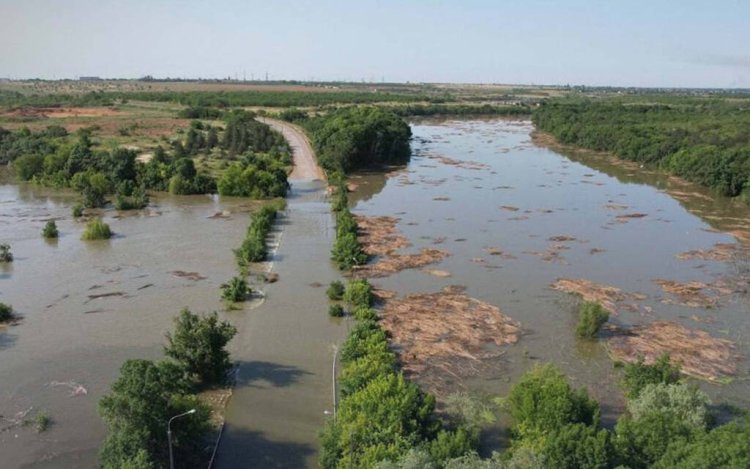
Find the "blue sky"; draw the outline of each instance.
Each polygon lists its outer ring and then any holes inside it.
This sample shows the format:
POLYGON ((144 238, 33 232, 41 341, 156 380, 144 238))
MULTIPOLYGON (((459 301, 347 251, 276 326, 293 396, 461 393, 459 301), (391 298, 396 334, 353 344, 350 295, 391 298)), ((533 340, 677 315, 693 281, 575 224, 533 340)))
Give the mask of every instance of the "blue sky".
POLYGON ((683 1, 652 0, 464 1, 392 0, 309 1, 77 0, 0 0, 0 77, 29 78, 59 78, 92 75, 107 77, 137 77, 148 74, 161 77, 263 77, 267 71, 271 79, 291 79, 544 84, 573 84, 631 86, 750 87, 750 2, 737 0, 683 1))

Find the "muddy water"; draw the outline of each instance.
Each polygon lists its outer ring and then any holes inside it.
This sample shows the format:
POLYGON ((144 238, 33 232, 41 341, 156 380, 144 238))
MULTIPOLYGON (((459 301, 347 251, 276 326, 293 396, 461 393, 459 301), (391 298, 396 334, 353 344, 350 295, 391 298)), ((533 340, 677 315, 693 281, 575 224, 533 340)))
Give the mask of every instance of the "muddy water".
POLYGON ((251 467, 276 467, 293 468, 317 466, 318 434, 324 423, 325 412, 332 409, 332 369, 333 345, 341 343, 349 323, 328 317, 325 289, 329 282, 340 277, 330 264, 329 253, 335 232, 323 183, 293 181, 286 212, 278 228, 283 230, 279 246, 272 258, 273 270, 281 276, 279 282, 266 286, 266 302, 242 319, 242 330, 234 344, 233 357, 240 362, 236 386, 226 413, 226 425, 219 449, 217 467, 224 468, 251 467))
POLYGON ((610 321, 627 326, 665 318, 737 342, 739 352, 746 359, 739 364, 739 378, 727 385, 700 384, 714 400, 750 406, 750 383, 748 379, 749 302, 735 296, 720 307, 708 310, 662 303, 668 298, 652 280, 660 278, 681 281, 710 281, 736 272, 736 266, 722 262, 678 260, 675 256, 683 251, 710 248, 716 243, 735 242, 730 235, 709 230, 721 216, 743 217, 748 214, 727 203, 705 203, 705 196, 678 201, 661 190, 665 178, 647 175, 640 179, 636 171, 625 171, 601 162, 593 167, 532 143, 530 122, 498 120, 490 121, 423 121, 412 124, 415 154, 408 166, 385 177, 371 174, 355 177, 355 213, 369 215, 394 215, 400 217, 399 228, 415 245, 405 252, 414 252, 426 246, 447 250, 452 255, 432 268, 450 272, 450 278, 437 278, 419 270, 409 270, 375 281, 377 285, 401 293, 437 291, 448 284, 467 285, 467 294, 500 307, 503 312, 522 323, 525 336, 484 374, 453 386, 502 395, 517 378, 535 362, 556 362, 576 386, 585 386, 602 404, 606 423, 611 423, 624 404, 617 383, 619 376, 602 345, 575 340, 576 299, 548 288, 558 277, 582 278, 647 295, 638 312, 622 311, 610 321), (563 245, 555 257, 545 259, 543 254, 555 244, 563 245), (643 218, 617 219, 619 214, 645 213, 643 218), (510 256, 490 256, 486 248, 498 248, 510 256), (561 235, 576 239, 557 243, 548 239, 561 235))
MULTIPOLYGON (((69 215, 76 197, 30 186, 0 185, 0 239, 11 244, 16 261, 0 269, 0 301, 11 304, 23 318, 20 324, 0 331, 0 428, 6 428, 14 414, 30 409, 29 418, 42 408, 53 420, 48 431, 37 435, 31 427, 14 427, 0 432, 0 451, 3 467, 96 467, 96 452, 106 431, 97 413, 97 401, 107 391, 122 362, 129 358, 160 358, 165 332, 171 328, 171 320, 186 305, 194 311, 222 310, 218 286, 236 274, 232 250, 241 242, 248 220, 249 203, 239 199, 221 200, 209 197, 158 197, 149 211, 125 218, 113 218, 117 212, 106 212, 103 217, 117 235, 109 241, 82 242, 79 238, 84 226, 69 215), (56 219, 62 237, 54 242, 44 241, 39 234, 47 219, 56 219), (204 279, 193 280, 175 275, 175 271, 196 272, 204 279), (222 211, 226 218, 208 218, 222 211)), ((221 313, 240 326, 245 311, 221 313)))

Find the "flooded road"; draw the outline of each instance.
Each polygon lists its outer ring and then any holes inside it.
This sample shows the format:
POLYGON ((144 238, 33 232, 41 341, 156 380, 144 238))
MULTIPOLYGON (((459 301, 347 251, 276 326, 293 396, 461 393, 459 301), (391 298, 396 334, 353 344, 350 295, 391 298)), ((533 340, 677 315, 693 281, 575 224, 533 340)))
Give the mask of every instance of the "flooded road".
POLYGON ((678 184, 664 176, 643 175, 598 161, 595 169, 531 142, 532 125, 528 122, 493 120, 489 121, 423 121, 412 124, 414 157, 406 168, 387 175, 361 175, 351 179, 358 187, 352 199, 358 200, 352 212, 361 215, 389 215, 399 217, 398 229, 414 244, 403 253, 414 253, 425 247, 449 251, 450 256, 424 270, 413 269, 373 280, 376 285, 403 295, 415 292, 435 292, 448 285, 467 286, 467 295, 500 307, 503 313, 520 322, 525 332, 517 344, 506 347, 504 356, 492 363, 491 370, 462 383, 456 383, 447 392, 468 385, 469 389, 503 395, 512 383, 535 362, 556 362, 576 386, 586 386, 603 405, 604 423, 611 423, 624 404, 617 383, 619 377, 602 343, 581 341, 574 338, 577 300, 572 296, 549 288, 559 278, 586 279, 638 294, 638 300, 613 314, 610 322, 622 326, 648 323, 661 318, 734 341, 740 357, 736 379, 727 385, 700 384, 717 403, 723 400, 746 406, 750 404, 748 373, 749 303, 739 295, 728 295, 710 309, 685 306, 661 289, 655 280, 714 282, 736 274, 738 263, 677 258, 683 251, 709 249, 717 243, 735 243, 733 237, 713 229, 721 220, 747 219, 748 210, 726 202, 707 202, 705 193, 677 200, 659 189, 678 184))
MULTIPOLYGON (((496 120, 488 121, 425 121, 412 124, 414 157, 405 169, 387 174, 354 176, 354 214, 399 216, 398 227, 414 245, 403 252, 438 246, 451 255, 428 268, 434 273, 413 268, 372 282, 397 293, 435 292, 448 285, 466 285, 468 295, 497 306, 521 325, 524 335, 484 372, 454 386, 500 395, 534 362, 549 361, 558 364, 576 386, 586 386, 601 403, 609 424, 624 404, 616 382, 619 376, 601 342, 582 342, 574 338, 577 299, 549 287, 559 278, 583 278, 643 295, 634 308, 618 310, 610 321, 623 327, 666 319, 734 341, 740 357, 736 379, 724 386, 699 382, 714 400, 750 406, 748 301, 731 294, 710 309, 681 306, 653 280, 711 282, 732 276, 746 267, 741 260, 721 261, 677 258, 684 251, 709 249, 717 243, 734 243, 734 238, 720 230, 735 231, 750 214, 725 200, 683 195, 691 191, 660 175, 644 174, 583 155, 566 155, 532 144, 529 122, 496 120), (679 201, 663 191, 680 189, 679 201)), ((223 309, 218 286, 237 273, 232 249, 240 245, 253 204, 243 199, 159 196, 146 213, 115 219, 116 211, 104 213, 116 236, 108 241, 80 242, 83 225, 69 215, 76 195, 7 183, 0 186, 0 240, 11 244, 16 261, 0 269, 0 301, 11 304, 24 317, 20 324, 0 330, 0 445, 4 467, 93 467, 105 430, 95 408, 126 358, 160 358, 164 335, 182 306, 198 312, 223 309), (31 427, 12 426, 8 420, 29 409, 47 411, 53 422, 49 430, 37 435, 31 427), (56 219, 62 236, 57 242, 45 242, 39 234, 46 220, 56 219)), ((339 276, 328 260, 334 229, 323 182, 293 181, 286 210, 274 229, 279 245, 270 262, 280 281, 263 286, 267 298, 259 307, 220 313, 240 329, 229 350, 240 364, 235 391, 226 412, 226 425, 217 460, 217 467, 316 467, 318 434, 331 407, 331 348, 345 337, 349 323, 328 318, 324 286, 339 276)))

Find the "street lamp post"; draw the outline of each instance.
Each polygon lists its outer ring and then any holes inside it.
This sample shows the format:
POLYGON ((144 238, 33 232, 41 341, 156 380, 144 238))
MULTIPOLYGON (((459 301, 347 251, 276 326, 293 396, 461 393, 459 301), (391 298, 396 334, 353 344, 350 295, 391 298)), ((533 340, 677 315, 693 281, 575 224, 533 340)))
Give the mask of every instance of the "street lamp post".
POLYGON ((168 422, 168 428, 167 433, 168 439, 169 453, 170 465, 170 469, 174 469, 174 462, 173 457, 172 442, 171 425, 172 421, 178 418, 192 414, 196 412, 195 408, 188 411, 178 415, 172 417, 168 422))

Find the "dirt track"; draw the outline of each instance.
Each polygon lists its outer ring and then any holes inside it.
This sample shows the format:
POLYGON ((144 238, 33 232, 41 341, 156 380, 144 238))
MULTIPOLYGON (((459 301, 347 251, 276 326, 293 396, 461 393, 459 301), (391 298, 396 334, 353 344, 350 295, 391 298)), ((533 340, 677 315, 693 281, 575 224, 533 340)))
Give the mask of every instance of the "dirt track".
POLYGON ((269 118, 259 117, 258 120, 270 126, 275 130, 283 134, 289 143, 293 151, 293 157, 294 167, 288 179, 300 181, 309 180, 325 180, 325 176, 322 170, 318 165, 312 148, 309 141, 303 131, 295 125, 274 119, 269 118))

